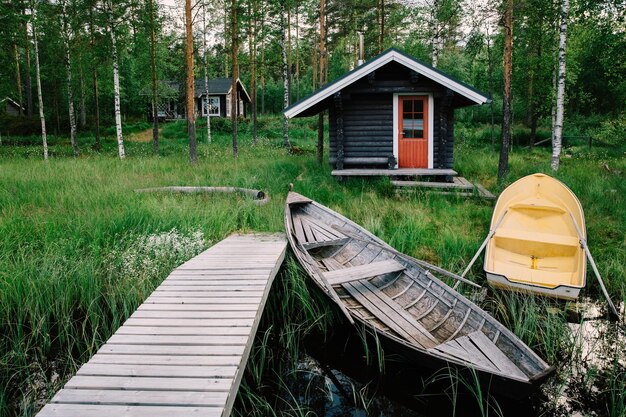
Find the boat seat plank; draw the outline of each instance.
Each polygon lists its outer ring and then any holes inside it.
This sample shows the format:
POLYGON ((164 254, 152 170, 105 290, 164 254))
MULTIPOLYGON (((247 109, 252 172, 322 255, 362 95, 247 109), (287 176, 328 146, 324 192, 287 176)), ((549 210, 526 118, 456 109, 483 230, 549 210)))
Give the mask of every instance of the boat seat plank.
POLYGON ((516 230, 512 229, 500 228, 495 233, 495 238, 511 239, 523 241, 538 242, 554 245, 569 246, 576 247, 580 245, 580 241, 577 237, 558 234, 542 233, 535 231, 516 230))
POLYGON ((341 239, 327 240, 319 241, 304 243, 303 246, 307 250, 315 248, 331 246, 341 246, 349 242, 351 238, 343 238, 341 239))
POLYGON ((410 340, 425 348, 433 347, 439 343, 435 338, 408 313, 398 304, 372 284, 366 281, 361 281, 342 284, 344 288, 360 303, 373 314, 376 318, 395 331, 400 328, 399 334, 408 335, 410 340))
POLYGON ((481 331, 477 331, 468 335, 469 338, 476 346, 479 349, 503 372, 510 375, 525 379, 528 377, 481 331))
POLYGON ((336 285, 357 280, 362 280, 389 273, 403 271, 405 266, 392 259, 388 260, 376 262, 368 264, 344 268, 323 273, 330 284, 336 285))

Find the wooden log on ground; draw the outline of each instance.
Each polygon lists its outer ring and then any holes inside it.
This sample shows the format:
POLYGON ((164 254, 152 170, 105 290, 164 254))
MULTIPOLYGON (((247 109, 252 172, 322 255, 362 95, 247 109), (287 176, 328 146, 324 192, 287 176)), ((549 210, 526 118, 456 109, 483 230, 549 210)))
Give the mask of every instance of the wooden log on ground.
POLYGON ((149 188, 137 189, 134 191, 139 193, 156 192, 192 193, 237 193, 252 198, 257 205, 263 205, 270 201, 269 196, 264 192, 260 190, 235 187, 220 187, 198 186, 167 186, 165 187, 155 187, 149 188))

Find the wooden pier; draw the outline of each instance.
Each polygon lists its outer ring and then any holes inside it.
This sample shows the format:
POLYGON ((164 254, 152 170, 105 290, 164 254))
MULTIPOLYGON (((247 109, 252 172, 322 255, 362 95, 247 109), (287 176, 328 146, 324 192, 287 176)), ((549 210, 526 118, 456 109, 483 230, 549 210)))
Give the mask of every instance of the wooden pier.
POLYGON ((284 235, 233 235, 175 269, 137 310, 39 413, 37 417, 174 417, 181 416, 225 417, 230 414, 246 365, 254 338, 272 282, 285 256, 286 242, 284 235))

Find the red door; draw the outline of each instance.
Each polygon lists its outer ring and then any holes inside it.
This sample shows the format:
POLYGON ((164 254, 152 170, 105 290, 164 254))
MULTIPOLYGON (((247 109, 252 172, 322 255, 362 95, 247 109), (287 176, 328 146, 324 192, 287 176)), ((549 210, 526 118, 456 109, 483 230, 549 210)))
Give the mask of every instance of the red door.
POLYGON ((428 168, 428 96, 398 96, 399 117, 398 148, 399 157, 398 164, 400 168, 428 168))

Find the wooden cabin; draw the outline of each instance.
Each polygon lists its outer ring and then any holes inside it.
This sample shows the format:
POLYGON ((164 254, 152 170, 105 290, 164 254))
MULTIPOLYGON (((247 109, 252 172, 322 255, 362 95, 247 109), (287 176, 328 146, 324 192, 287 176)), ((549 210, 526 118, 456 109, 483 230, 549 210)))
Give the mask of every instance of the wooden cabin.
POLYGON ((25 113, 25 108, 14 100, 9 97, 4 97, 6 98, 0 99, 0 114, 3 113, 12 116, 19 116, 25 113))
MULTIPOLYGON (((231 117, 231 105, 232 77, 209 79, 208 100, 205 91, 205 83, 203 78, 195 80, 194 89, 194 106, 197 117, 231 117)), ((158 106, 158 116, 160 120, 178 120, 186 118, 185 92, 185 85, 177 81, 160 81, 158 86, 159 101, 158 106)), ((247 117, 247 107, 251 100, 249 95, 240 79, 237 79, 237 117, 247 117)), ((152 95, 151 88, 146 87, 139 94, 146 97, 146 108, 148 120, 152 122, 152 106, 151 101, 152 95)))
POLYGON ((285 109, 284 113, 287 118, 312 116, 326 110, 329 114, 330 164, 335 168, 333 175, 345 175, 350 172, 356 175, 453 175, 454 110, 461 107, 487 103, 491 100, 487 95, 431 66, 424 63, 396 49, 392 48, 357 67, 338 79, 285 109))
MULTIPOLYGON (((205 84, 204 79, 196 79, 195 84, 195 106, 198 116, 203 117, 207 117, 207 113, 210 117, 231 117, 232 77, 218 78, 209 79, 209 89, 208 108, 207 105, 207 98, 205 92, 205 84)), ((247 112, 246 107, 252 101, 241 80, 237 78, 237 115, 240 117, 246 117, 247 112)))

